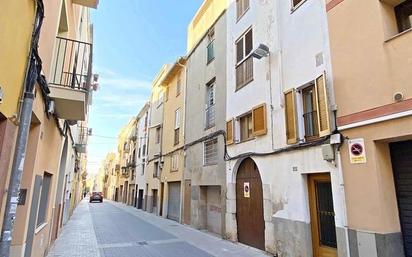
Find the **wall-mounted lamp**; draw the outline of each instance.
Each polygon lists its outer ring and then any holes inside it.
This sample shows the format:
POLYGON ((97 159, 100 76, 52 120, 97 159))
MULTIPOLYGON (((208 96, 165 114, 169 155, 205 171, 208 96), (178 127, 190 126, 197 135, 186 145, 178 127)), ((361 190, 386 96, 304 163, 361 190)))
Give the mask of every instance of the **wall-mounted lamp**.
POLYGON ((263 44, 260 44, 257 49, 254 50, 252 54, 253 57, 257 59, 262 59, 260 58, 267 57, 269 54, 269 47, 263 44))

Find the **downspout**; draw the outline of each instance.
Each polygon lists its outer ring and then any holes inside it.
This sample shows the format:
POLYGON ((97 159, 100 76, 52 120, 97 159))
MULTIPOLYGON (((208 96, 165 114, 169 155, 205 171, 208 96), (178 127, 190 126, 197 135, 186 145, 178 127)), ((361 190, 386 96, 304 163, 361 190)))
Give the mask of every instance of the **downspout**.
POLYGON ((2 229, 0 247, 0 256, 9 256, 10 252, 11 243, 13 236, 13 232, 17 206, 19 199, 20 186, 23 172, 25 158, 31 122, 34 99, 34 93, 35 83, 39 78, 41 70, 41 60, 37 53, 39 37, 44 15, 44 8, 42 0, 36 0, 36 10, 34 26, 31 38, 29 59, 25 75, 23 99, 20 121, 17 138, 10 178, 7 197, 2 229))

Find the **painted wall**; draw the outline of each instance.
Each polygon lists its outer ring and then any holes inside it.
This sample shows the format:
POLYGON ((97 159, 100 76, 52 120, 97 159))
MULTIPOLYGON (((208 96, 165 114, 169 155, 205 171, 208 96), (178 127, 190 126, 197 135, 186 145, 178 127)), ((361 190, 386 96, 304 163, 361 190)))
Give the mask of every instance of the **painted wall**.
MULTIPOLYGON (((150 115, 149 110, 150 112, 150 106, 148 102, 138 115, 139 119, 137 129, 137 133, 138 141, 137 146, 140 151, 140 158, 138 152, 136 152, 136 178, 137 190, 143 190, 143 198, 147 195, 146 190, 146 178, 145 174, 147 171, 147 159, 148 137, 148 128, 150 120, 149 119, 150 115), (144 152, 144 145, 146 150, 144 152), (147 125, 146 123, 147 120, 147 125)), ((142 200, 143 204, 142 208, 144 208, 144 199, 142 200)))
MULTIPOLYGON (((228 146, 229 156, 235 156, 242 153, 251 152, 263 153, 286 147, 286 138, 284 100, 284 91, 293 88, 298 88, 313 80, 326 71, 327 76, 328 98, 330 107, 334 102, 330 63, 325 2, 321 0, 305 1, 297 10, 291 11, 291 1, 250 1, 250 8, 239 21, 236 16, 236 1, 232 1, 227 11, 228 23, 227 54, 227 120, 240 116, 259 104, 266 103, 267 109, 267 134, 242 143, 238 143, 228 146), (255 50, 259 44, 266 44, 270 50, 270 56, 259 60, 254 58, 253 81, 236 91, 236 40, 251 27, 253 31, 253 45, 255 50), (316 67, 316 57, 319 53, 323 55, 323 63, 316 67)), ((312 249, 308 195, 307 174, 316 173, 331 173, 331 178, 338 242, 338 256, 347 256, 346 249, 344 200, 341 176, 337 165, 324 161, 320 146, 274 155, 253 158, 259 169, 263 186, 265 233, 265 242, 266 250, 279 256, 312 256, 312 249)), ((237 241, 236 204, 236 173, 242 159, 227 162, 227 213, 226 218, 227 238, 237 241)), ((304 122, 300 119, 298 128, 300 138, 304 138, 304 122)), ((237 129, 236 136, 240 135, 237 129)))
POLYGON ((18 113, 19 103, 22 91, 30 45, 35 12, 34 2, 30 0, 22 1, 3 1, 0 13, 0 35, 8 40, 0 40, 0 47, 0 69, 2 72, 0 76, 0 86, 3 91, 3 101, 0 105, 0 112, 8 118, 17 117, 18 113))
MULTIPOLYGON (((188 57, 187 66, 187 77, 185 123, 185 144, 189 144, 193 142, 220 130, 225 130, 226 124, 226 44, 227 40, 226 25, 226 14, 224 13, 216 20, 210 21, 209 26, 214 26, 214 47, 215 59, 207 65, 207 47, 209 43, 208 37, 205 34, 197 46, 188 57), (206 107, 207 84, 213 79, 215 79, 215 126, 206 130, 206 107)), ((204 143, 200 142, 186 149, 185 172, 184 179, 191 179, 191 225, 200 229, 206 229, 206 208, 207 208, 200 199, 200 186, 220 186, 222 191, 220 195, 224 196, 226 189, 225 174, 224 147, 225 143, 221 134, 218 138, 218 158, 217 165, 204 166, 204 143)), ((222 196, 222 225, 221 234, 224 235, 224 211, 225 202, 222 196)), ((210 28, 202 28, 205 30, 210 28)))
POLYGON ((198 42, 201 41, 207 31, 213 24, 217 19, 225 10, 227 8, 228 2, 227 0, 205 0, 193 18, 191 22, 188 27, 188 31, 187 46, 188 52, 192 51, 198 42))

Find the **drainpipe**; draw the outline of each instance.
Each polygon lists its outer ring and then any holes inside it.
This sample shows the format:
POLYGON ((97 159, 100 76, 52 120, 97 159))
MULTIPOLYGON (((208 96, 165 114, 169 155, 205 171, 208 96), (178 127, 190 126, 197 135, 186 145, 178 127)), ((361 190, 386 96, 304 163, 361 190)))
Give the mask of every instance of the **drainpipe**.
POLYGON ((348 230, 348 221, 347 212, 346 201, 345 186, 343 174, 342 164, 341 153, 339 147, 337 150, 337 160, 339 179, 339 183, 341 192, 341 196, 343 208, 343 225, 345 232, 346 247, 347 257, 351 257, 350 252, 348 230))
POLYGON ((30 127, 31 122, 34 97, 34 90, 36 81, 41 71, 41 61, 37 53, 38 43, 40 31, 42 24, 44 12, 42 0, 36 0, 36 10, 34 26, 31 38, 28 64, 26 70, 24 86, 23 100, 19 127, 16 141, 16 145, 12 167, 9 184, 5 211, 2 229, 0 247, 0 256, 9 256, 10 252, 11 243, 13 236, 13 228, 19 196, 20 188, 22 177, 30 127))

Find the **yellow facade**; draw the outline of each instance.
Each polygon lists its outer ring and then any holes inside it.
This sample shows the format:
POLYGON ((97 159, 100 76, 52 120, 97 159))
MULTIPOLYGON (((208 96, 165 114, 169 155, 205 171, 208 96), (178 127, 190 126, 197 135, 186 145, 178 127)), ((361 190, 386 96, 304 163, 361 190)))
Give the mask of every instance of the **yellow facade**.
POLYGON ((0 75, 0 86, 3 91, 3 100, 0 104, 0 112, 8 118, 17 117, 18 114, 19 102, 21 96, 26 70, 34 21, 35 11, 34 1, 27 0, 21 1, 2 1, 0 11, 0 33, 2 40, 0 40, 0 70, 2 71, 0 75))
POLYGON ((187 51, 190 52, 199 42, 204 36, 207 31, 219 17, 227 8, 229 4, 227 0, 205 0, 192 20, 188 27, 187 47, 188 47, 187 51))
POLYGON ((182 183, 184 167, 184 152, 183 148, 184 144, 184 110, 185 88, 185 61, 182 57, 173 65, 161 83, 165 93, 164 101, 163 118, 162 152, 163 158, 163 165, 160 180, 162 184, 163 192, 161 196, 163 208, 162 216, 167 217, 168 215, 169 195, 169 184, 173 182, 176 186, 180 184, 180 190, 182 187, 182 183))

